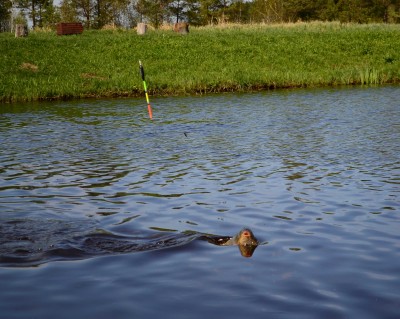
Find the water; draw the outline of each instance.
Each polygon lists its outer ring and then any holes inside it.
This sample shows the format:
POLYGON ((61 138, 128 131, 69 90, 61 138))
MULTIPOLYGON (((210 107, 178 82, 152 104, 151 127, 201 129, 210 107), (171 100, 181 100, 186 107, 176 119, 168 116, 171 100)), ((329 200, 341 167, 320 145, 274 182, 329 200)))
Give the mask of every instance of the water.
POLYGON ((0 237, 2 262, 0 266, 0 318, 7 318, 189 318, 249 317, 257 318, 398 318, 400 311, 400 219, 399 211, 400 123, 399 86, 385 87, 282 91, 248 94, 226 94, 213 96, 152 99, 155 120, 148 120, 143 99, 60 102, 1 106, 0 115, 0 237), (243 258, 236 246, 219 246, 197 240, 179 240, 187 233, 232 236, 245 226, 250 227, 261 242, 251 258, 243 258), (149 250, 121 249, 111 240, 109 253, 73 255, 74 249, 85 250, 82 239, 103 235, 109 238, 128 239, 130 243, 148 243, 166 236, 175 240, 172 245, 149 250))

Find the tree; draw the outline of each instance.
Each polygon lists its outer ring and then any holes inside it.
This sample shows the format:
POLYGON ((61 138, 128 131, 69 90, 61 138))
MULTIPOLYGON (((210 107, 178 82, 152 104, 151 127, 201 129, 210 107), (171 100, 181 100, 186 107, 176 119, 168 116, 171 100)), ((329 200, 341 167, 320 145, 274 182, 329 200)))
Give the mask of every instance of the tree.
POLYGON ((374 20, 380 22, 390 23, 394 23, 399 22, 400 14, 400 0, 373 0, 371 4, 371 9, 369 12, 369 16, 374 20))
POLYGON ((53 0, 0 0, 0 32, 9 19, 9 3, 17 3, 18 7, 31 19, 33 27, 49 25, 59 20, 67 22, 82 21, 87 28, 101 28, 105 25, 113 23, 118 26, 124 25, 131 27, 144 20, 157 28, 165 22, 173 22, 186 21, 193 25, 216 24, 226 22, 234 22, 238 23, 255 22, 274 23, 302 21, 321 20, 364 23, 375 22, 400 23, 400 0, 63 0, 59 9, 53 6, 53 0))
POLYGON ((318 19, 318 11, 322 6, 326 5, 326 1, 322 1, 299 0, 286 0, 284 3, 285 21, 295 21, 299 20, 306 21, 314 20, 318 19))
POLYGON ((400 23, 400 0, 396 0, 394 1, 390 1, 390 4, 387 5, 386 8, 384 15, 384 22, 391 23, 400 23))
POLYGON ((339 0, 338 5, 339 10, 339 14, 338 17, 341 22, 349 22, 364 23, 368 22, 367 17, 365 3, 363 0, 339 0))
POLYGON ((92 0, 71 0, 71 2, 72 6, 76 8, 78 15, 78 16, 82 17, 86 28, 91 28, 94 16, 94 14, 96 3, 92 0))
POLYGON ((189 23, 192 25, 203 25, 200 13, 200 4, 198 0, 187 0, 188 8, 187 12, 185 13, 188 24, 189 23))
POLYGON ((170 16, 168 10, 168 5, 171 0, 141 0, 141 14, 146 17, 149 23, 153 25, 156 29, 160 27, 165 21, 169 21, 170 16))
POLYGON ((40 14, 39 26, 42 27, 51 27, 55 25, 56 23, 60 21, 60 12, 59 8, 54 6, 52 1, 47 1, 42 9, 43 9, 41 13, 40 14))
POLYGON ((338 20, 339 14, 338 6, 337 4, 338 0, 327 0, 325 6, 321 6, 318 10, 318 17, 320 20, 327 21, 333 21, 338 20))
POLYGON ((97 0, 96 12, 97 28, 100 28, 107 24, 122 25, 122 17, 127 14, 129 4, 129 0, 97 0))
POLYGON ((252 4, 249 2, 242 0, 235 0, 229 7, 226 13, 229 17, 229 21, 237 23, 246 23, 250 22, 250 9, 252 4))
POLYGON ((187 19, 186 15, 190 8, 190 4, 188 1, 182 0, 173 0, 168 3, 168 9, 171 15, 175 20, 176 24, 177 23, 182 20, 187 19))
POLYGON ((71 22, 76 21, 80 21, 84 23, 86 28, 95 28, 100 29, 108 24, 114 24, 118 26, 125 24, 131 24, 130 19, 133 19, 135 15, 133 12, 138 2, 133 3, 129 0, 63 0, 61 7, 61 14, 62 20, 71 22))
POLYGON ((110 15, 109 15, 111 19, 110 22, 114 23, 115 25, 120 26, 124 25, 131 24, 130 18, 133 17, 131 12, 132 10, 131 1, 129 0, 113 0, 111 4, 110 9, 111 10, 110 15))
POLYGON ((132 6, 134 10, 138 13, 139 18, 139 22, 143 22, 143 19, 146 13, 146 4, 145 0, 134 0, 136 1, 132 1, 132 6))
POLYGON ((53 4, 53 0, 17 0, 17 5, 23 12, 27 11, 28 15, 31 19, 33 28, 46 26, 57 20, 56 15, 56 11, 53 4))
POLYGON ((60 17, 61 15, 60 21, 65 22, 79 22, 79 15, 78 10, 73 0, 64 0, 61 2, 60 9, 60 17))
POLYGON ((282 0, 255 0, 251 9, 251 15, 252 21, 256 22, 271 23, 284 22, 284 8, 282 0))
POLYGON ((11 12, 12 4, 11 0, 3 0, 5 1, 0 2, 0 32, 4 32, 10 30, 11 18, 11 12))
POLYGON ((232 3, 232 0, 199 0, 199 9, 200 19, 202 22, 202 24, 212 24, 216 23, 216 24, 225 22, 230 18, 227 14, 227 10, 232 3))

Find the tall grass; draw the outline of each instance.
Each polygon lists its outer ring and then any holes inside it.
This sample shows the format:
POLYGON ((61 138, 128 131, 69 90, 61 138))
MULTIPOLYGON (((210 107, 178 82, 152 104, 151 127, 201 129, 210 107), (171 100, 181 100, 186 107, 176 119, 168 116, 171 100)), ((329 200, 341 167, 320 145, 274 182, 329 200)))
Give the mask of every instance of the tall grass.
POLYGON ((237 25, 191 28, 190 33, 184 37, 169 30, 150 31, 144 36, 138 36, 134 30, 124 31, 119 30, 87 31, 80 35, 58 36, 53 32, 31 32, 27 38, 14 38, 12 34, 0 34, 0 102, 48 99, 60 99, 86 97, 132 96, 142 94, 142 85, 138 70, 138 59, 143 61, 150 94, 189 94, 228 91, 242 91, 274 88, 393 83, 400 83, 400 25, 359 25, 332 23, 298 23, 278 25, 237 25))

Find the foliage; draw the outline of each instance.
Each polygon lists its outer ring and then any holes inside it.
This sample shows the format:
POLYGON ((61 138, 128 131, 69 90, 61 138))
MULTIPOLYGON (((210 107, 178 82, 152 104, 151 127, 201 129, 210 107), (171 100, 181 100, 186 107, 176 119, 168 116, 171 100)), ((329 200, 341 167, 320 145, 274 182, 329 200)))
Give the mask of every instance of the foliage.
POLYGON ((306 0, 254 0, 253 14, 256 21, 269 23, 274 22, 309 21, 317 20, 328 21, 339 20, 342 22, 355 22, 359 23, 378 22, 397 22, 398 15, 400 14, 400 0, 306 0))
POLYGON ((79 22, 79 11, 77 6, 75 5, 74 0, 64 0, 61 2, 60 11, 60 21, 65 22, 79 22))
POLYGON ((11 10, 12 4, 11 0, 5 0, 1 2, 0 3, 0 32, 8 31, 10 28, 10 24, 11 10))
MULTIPOLYGON (((202 25, 228 23, 274 23, 304 21, 333 21, 363 23, 374 23, 378 22, 393 23, 400 23, 400 0, 253 0, 249 1, 245 0, 62 0, 60 7, 53 7, 53 0, 15 0, 16 4, 26 12, 32 21, 33 27, 50 25, 58 21, 80 21, 84 23, 86 28, 100 29, 104 26, 111 24, 119 26, 131 27, 140 22, 146 22, 157 28, 164 24, 173 22, 186 21, 193 25, 202 25)), ((2 7, 0 7, 0 19, 1 17, 2 7)), ((11 0, 3 0, 7 3, 11 0)))
POLYGON ((55 8, 53 4, 53 0, 16 0, 17 7, 23 11, 21 12, 28 12, 28 15, 32 22, 32 28, 39 27, 46 27, 60 20, 58 13, 58 9, 55 8))

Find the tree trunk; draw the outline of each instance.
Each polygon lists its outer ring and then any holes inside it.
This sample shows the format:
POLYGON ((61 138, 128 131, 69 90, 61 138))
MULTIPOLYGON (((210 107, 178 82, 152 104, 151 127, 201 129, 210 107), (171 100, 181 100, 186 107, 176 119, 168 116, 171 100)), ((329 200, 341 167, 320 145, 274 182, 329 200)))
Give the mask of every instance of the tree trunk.
POLYGON ((36 19, 35 4, 35 0, 32 0, 31 5, 32 22, 32 24, 33 30, 36 26, 36 19))

